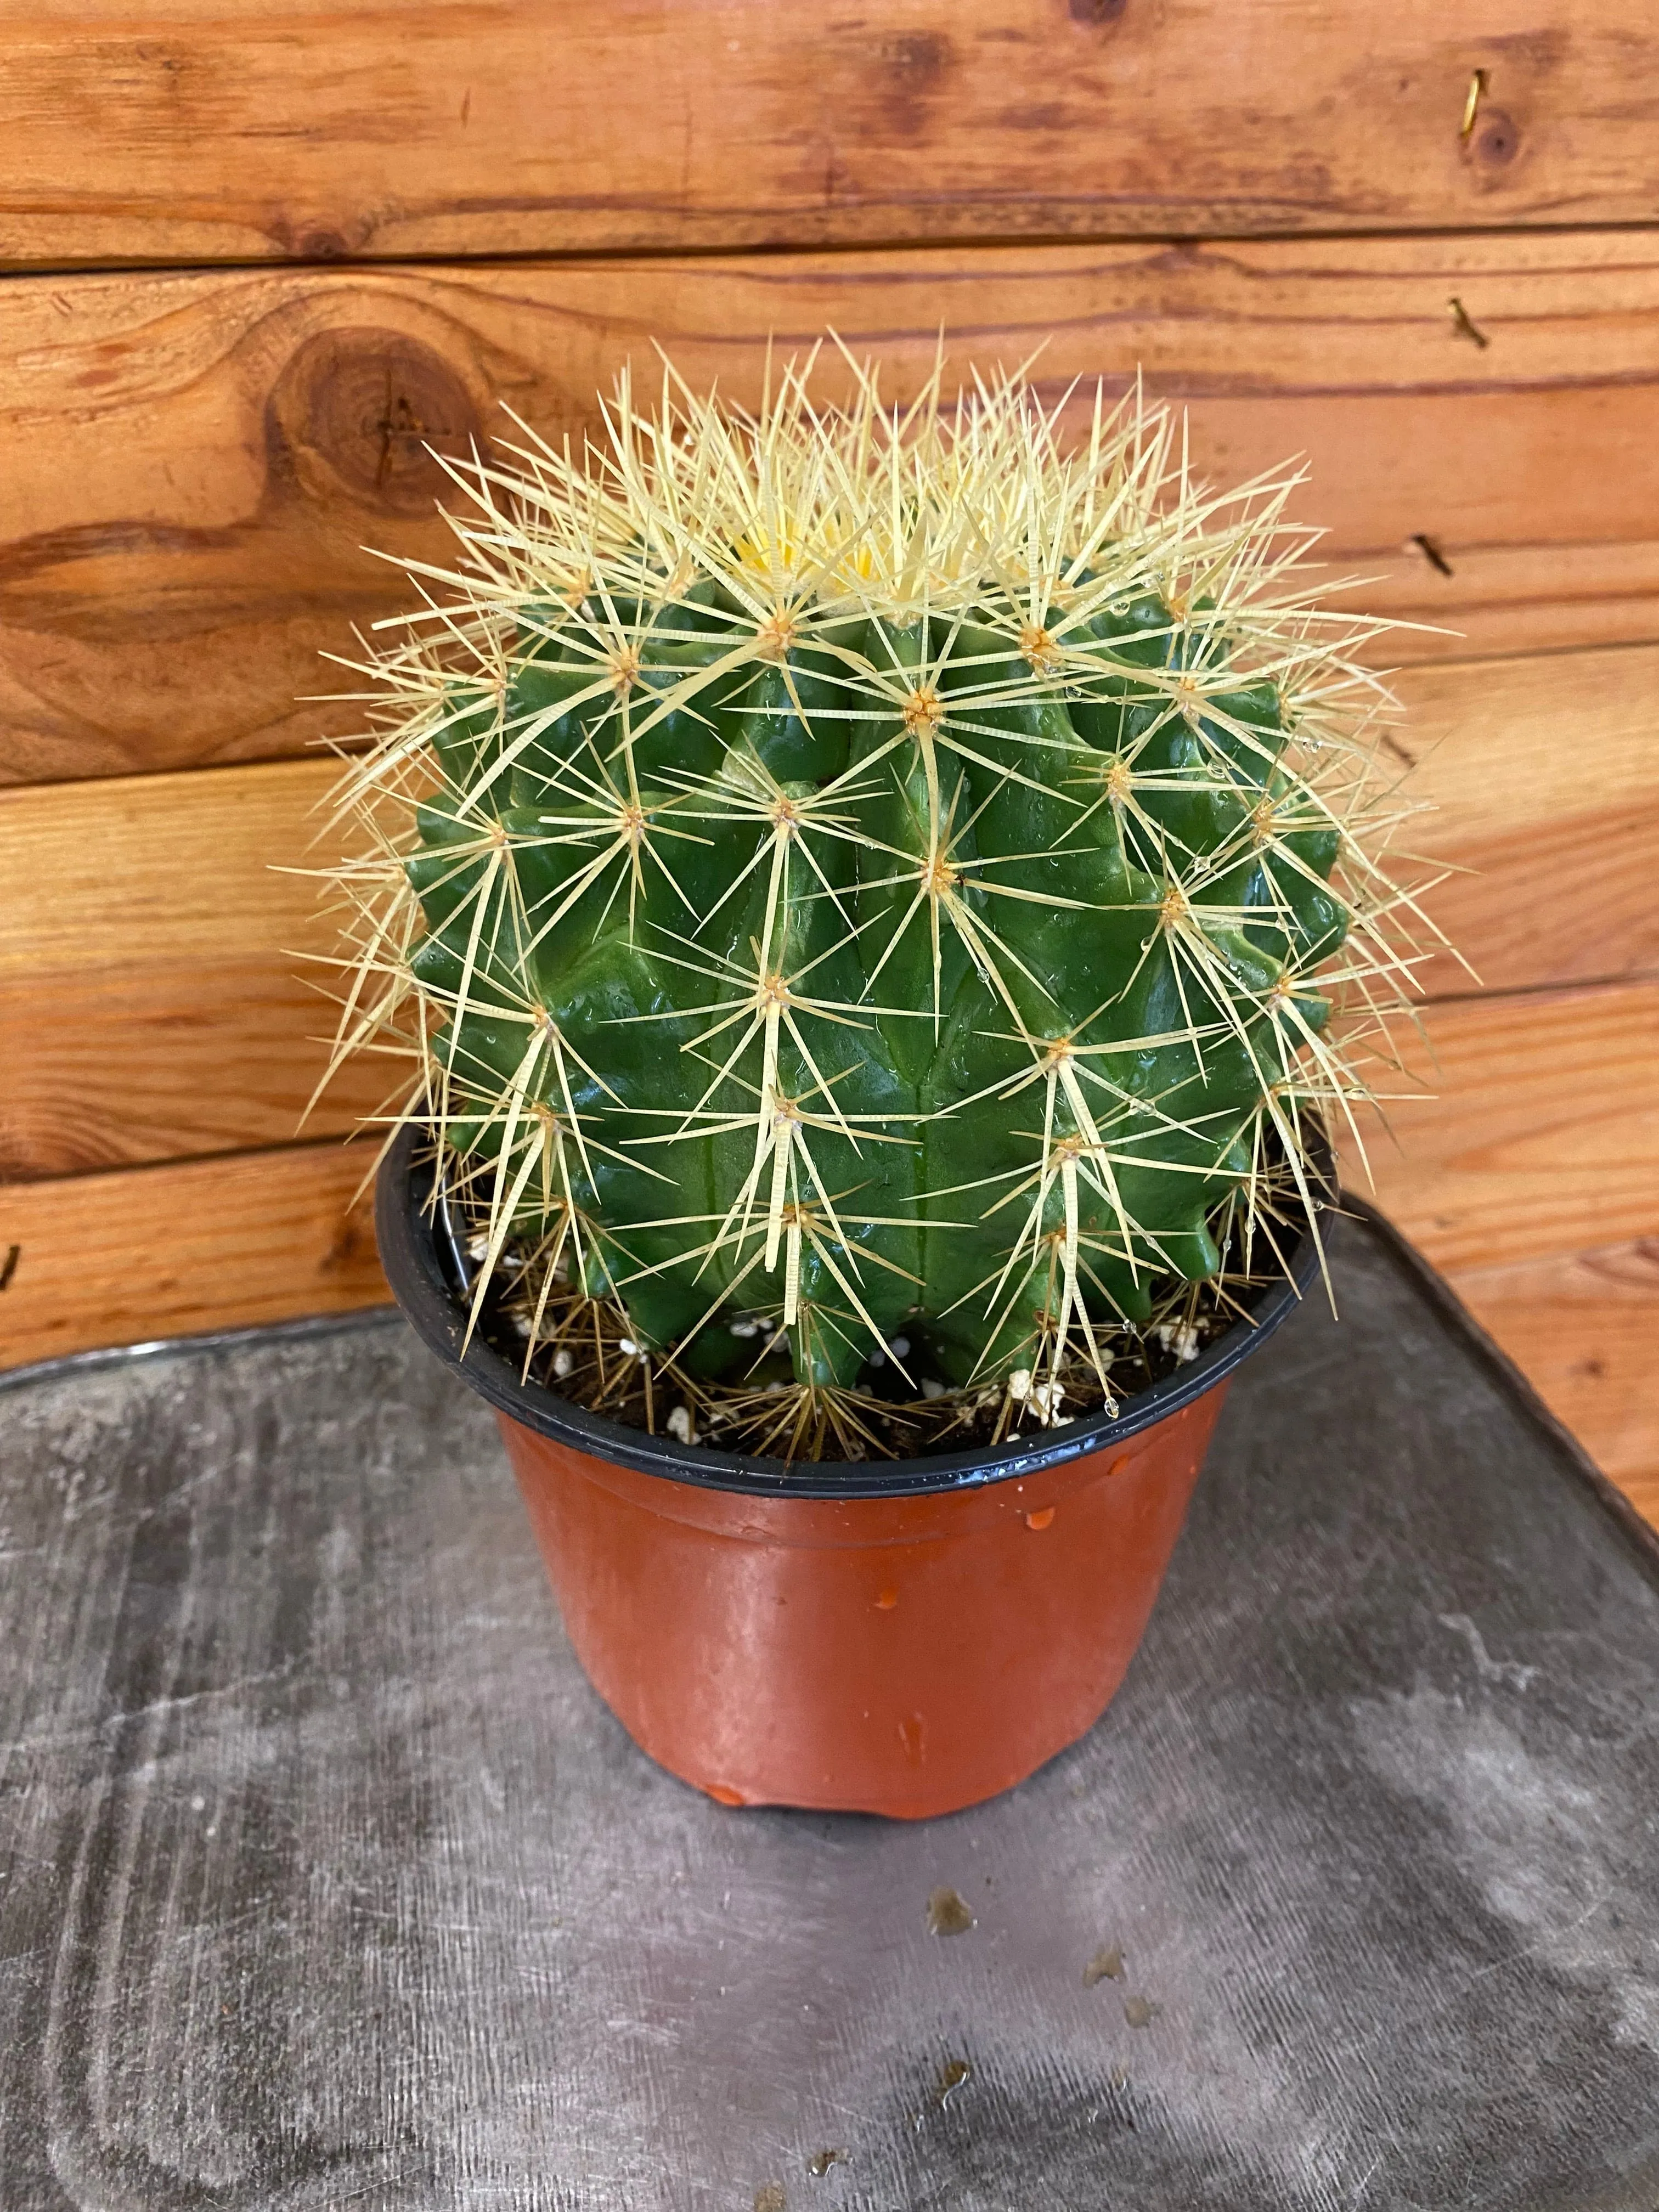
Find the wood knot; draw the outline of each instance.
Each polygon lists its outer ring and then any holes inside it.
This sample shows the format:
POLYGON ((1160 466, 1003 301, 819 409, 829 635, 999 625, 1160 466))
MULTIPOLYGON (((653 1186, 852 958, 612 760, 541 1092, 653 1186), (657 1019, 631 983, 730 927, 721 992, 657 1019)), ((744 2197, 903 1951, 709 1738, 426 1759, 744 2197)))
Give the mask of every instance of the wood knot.
POLYGON ((266 443, 273 483, 284 479, 310 498, 337 503, 343 498, 383 513, 428 516, 447 481, 428 447, 462 452, 480 432, 479 411, 458 372, 430 347, 398 331, 367 327, 317 332, 285 363, 266 405, 266 443))
POLYGON ((872 84, 872 118, 884 137, 912 140, 925 134, 929 124, 928 99, 939 92, 947 80, 952 59, 951 39, 942 32, 916 31, 890 34, 879 41, 872 84))
POLYGON ((888 75, 903 81, 910 90, 920 89, 941 75, 950 62, 951 47, 948 37, 940 32, 918 31, 895 33, 882 40, 879 52, 882 64, 888 75))
POLYGON ((1068 0, 1068 11, 1073 21, 1092 27, 1102 26, 1119 21, 1126 12, 1127 0, 1068 0))
POLYGON ((361 209, 343 219, 337 210, 325 214, 275 211, 266 230, 272 244, 283 257, 297 261, 336 262, 364 252, 376 228, 373 217, 361 209))
POLYGON ((1480 110, 1478 127, 1472 131, 1468 148, 1469 158, 1486 169, 1504 168, 1514 161, 1519 150, 1520 131, 1512 117, 1502 110, 1483 106, 1480 110))

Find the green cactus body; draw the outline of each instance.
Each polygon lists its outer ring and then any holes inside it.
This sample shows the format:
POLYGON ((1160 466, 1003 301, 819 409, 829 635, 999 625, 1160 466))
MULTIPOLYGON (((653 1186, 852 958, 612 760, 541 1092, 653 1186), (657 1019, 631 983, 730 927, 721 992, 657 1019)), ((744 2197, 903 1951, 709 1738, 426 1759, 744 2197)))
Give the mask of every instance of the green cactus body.
POLYGON ((729 1323, 757 1310, 786 1322, 797 1381, 844 1389, 895 1335, 947 1384, 1053 1364, 1148 1312, 1154 1282, 1216 1272, 1211 1218, 1258 1172, 1266 1129, 1295 1153, 1306 1097, 1353 1085, 1324 1040, 1330 1006, 1308 979, 1338 954, 1363 902, 1338 884, 1355 814, 1322 790, 1308 759, 1329 740, 1332 649, 1232 586, 1272 532, 1255 513, 1205 536, 1134 490, 1147 433, 1133 425, 1073 462, 1016 385, 981 398, 971 437, 935 410, 921 436, 877 438, 878 410, 807 418, 798 386, 746 428, 709 410, 661 419, 645 465, 635 417, 611 465, 605 530, 593 530, 589 474, 544 457, 514 484, 522 526, 514 565, 473 598, 465 654, 409 648, 419 700, 397 732, 400 775, 422 763, 414 831, 393 856, 416 899, 390 996, 425 1005, 423 1106, 490 1207, 491 1242, 557 1247, 590 1292, 618 1297, 639 1340, 717 1379, 753 1355, 729 1323))

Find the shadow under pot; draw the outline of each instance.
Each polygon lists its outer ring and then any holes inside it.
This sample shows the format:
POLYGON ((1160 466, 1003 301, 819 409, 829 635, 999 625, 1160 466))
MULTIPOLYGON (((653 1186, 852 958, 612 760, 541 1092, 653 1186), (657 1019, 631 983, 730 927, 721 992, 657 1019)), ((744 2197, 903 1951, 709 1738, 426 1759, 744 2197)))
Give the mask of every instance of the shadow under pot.
POLYGON ((1318 1271, 1315 1240, 1304 1233, 1281 1280, 1195 1361, 1108 1413, 962 1454, 849 1465, 786 1464, 648 1435, 583 1409, 532 1382, 477 1334, 462 1357, 467 1314, 453 1255, 434 1218, 430 1144, 406 1129, 383 1163, 375 1198, 380 1254, 399 1305, 427 1345, 494 1407, 573 1646, 591 1681, 637 1743, 667 1770, 727 1805, 772 1804, 924 1819, 970 1806, 1015 1785, 1093 1726, 1121 1681, 1150 1617, 1232 1374, 1292 1310, 1318 1271))

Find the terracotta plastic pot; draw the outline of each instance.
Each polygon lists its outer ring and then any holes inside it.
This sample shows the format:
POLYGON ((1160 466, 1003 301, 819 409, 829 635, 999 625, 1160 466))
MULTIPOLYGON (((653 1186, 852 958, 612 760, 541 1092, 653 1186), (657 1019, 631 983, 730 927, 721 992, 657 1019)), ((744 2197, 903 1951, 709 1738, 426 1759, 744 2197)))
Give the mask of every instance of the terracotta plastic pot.
POLYGON ((416 1135, 405 1132, 383 1168, 376 1201, 380 1255, 398 1302, 425 1341, 494 1406, 574 1647, 592 1683, 638 1743, 663 1766, 726 1804, 780 1804, 927 1818, 972 1804, 1017 1784, 1095 1723, 1121 1681, 1146 1626, 1233 1370, 1290 1312, 1317 1265, 1310 1238, 1254 1312, 1195 1362, 1129 1402, 1115 1419, 1101 1413, 990 1451, 852 1466, 796 1466, 678 1444, 591 1414, 532 1383, 477 1336, 462 1359, 465 1314, 453 1244, 434 1231, 430 1171, 416 1166, 416 1135))

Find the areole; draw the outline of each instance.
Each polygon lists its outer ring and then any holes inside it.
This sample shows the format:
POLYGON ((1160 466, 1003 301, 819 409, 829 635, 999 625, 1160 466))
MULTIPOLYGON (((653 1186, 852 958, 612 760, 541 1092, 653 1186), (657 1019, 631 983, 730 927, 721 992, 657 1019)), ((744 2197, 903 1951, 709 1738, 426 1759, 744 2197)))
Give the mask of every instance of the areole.
POLYGON ((477 1334, 469 1345, 455 1256, 436 1229, 429 1143, 405 1129, 381 1167, 375 1211, 381 1256, 398 1301, 428 1346, 495 1407, 573 1644, 595 1686, 642 1748, 669 1770, 726 1804, 776 1803, 926 1818, 981 1801, 1022 1779, 1094 1724, 1121 1680, 1149 1617, 1231 1374, 1293 1310, 1319 1267, 1314 1238, 1304 1235, 1284 1279, 1201 1357, 1109 1415, 1103 1412, 990 1450, 852 1466, 783 1465, 650 1436, 591 1413, 531 1382, 477 1334))

